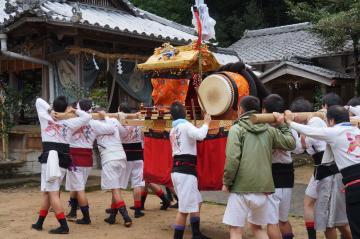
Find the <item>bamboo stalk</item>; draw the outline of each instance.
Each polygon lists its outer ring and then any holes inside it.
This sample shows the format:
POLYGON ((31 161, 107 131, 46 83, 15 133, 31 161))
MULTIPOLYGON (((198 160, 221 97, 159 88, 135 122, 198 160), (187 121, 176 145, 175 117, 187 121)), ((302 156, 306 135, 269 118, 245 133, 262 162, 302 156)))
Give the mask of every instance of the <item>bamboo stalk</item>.
MULTIPOLYGON (((151 120, 131 119, 125 119, 121 120, 122 125, 127 126, 142 126, 153 125, 148 123, 150 122, 154 122, 159 121, 166 122, 173 121, 171 120, 165 120, 167 119, 160 120, 154 119, 156 120, 151 120)), ((306 115, 310 117, 319 117, 323 119, 325 118, 319 114, 318 113, 320 112, 308 112, 305 114, 301 114, 300 117, 295 118, 295 121, 301 121, 309 118, 305 117, 306 115)), ((233 125, 234 120, 212 120, 212 124, 217 125, 224 124, 229 126, 233 125)), ((356 126, 360 128, 360 119, 351 118, 350 121, 353 126, 356 126)), ((203 120, 196 120, 196 124, 194 120, 192 122, 198 126, 200 126, 203 124, 203 120)), ((208 129, 216 129, 219 127, 211 127, 208 129)), ((264 119, 260 117, 259 117, 257 118, 262 120, 264 119)), ((276 122, 272 118, 272 122, 276 122)), ((262 114, 257 114, 257 116, 258 116, 262 114)), ((266 114, 267 118, 269 114, 266 114)), ((169 123, 163 123, 165 125, 169 123)), ((264 122, 267 123, 272 123, 270 122, 264 122)), ((261 121, 257 122, 258 123, 261 121)))
POLYGON ((358 118, 351 117, 350 120, 351 124, 354 126, 356 126, 360 128, 360 119, 358 118))
MULTIPOLYGON (((254 114, 250 116, 250 119, 253 124, 270 123, 274 123, 277 121, 272 113, 266 113, 264 114, 254 114)), ((322 119, 325 119, 325 113, 321 112, 303 112, 299 113, 293 113, 295 119, 293 120, 296 121, 305 121, 312 117, 318 117, 322 119)))

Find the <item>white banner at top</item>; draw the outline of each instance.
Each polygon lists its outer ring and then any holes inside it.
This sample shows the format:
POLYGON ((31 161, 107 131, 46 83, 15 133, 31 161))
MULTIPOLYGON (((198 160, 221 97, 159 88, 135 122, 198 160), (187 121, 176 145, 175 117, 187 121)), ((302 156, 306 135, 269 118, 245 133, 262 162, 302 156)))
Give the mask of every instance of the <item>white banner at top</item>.
MULTIPOLYGON (((202 25, 202 39, 206 41, 212 39, 216 39, 215 33, 215 29, 216 21, 212 18, 211 18, 209 14, 209 10, 207 6, 204 2, 204 0, 195 0, 196 6, 198 9, 202 25)), ((193 18, 192 23, 197 29, 197 25, 196 20, 194 13, 192 8, 193 18)))

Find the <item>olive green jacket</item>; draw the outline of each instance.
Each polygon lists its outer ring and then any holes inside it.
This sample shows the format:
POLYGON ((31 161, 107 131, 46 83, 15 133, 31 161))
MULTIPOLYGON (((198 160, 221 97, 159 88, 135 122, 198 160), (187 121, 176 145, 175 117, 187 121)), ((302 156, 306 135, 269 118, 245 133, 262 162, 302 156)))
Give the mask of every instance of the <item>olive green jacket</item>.
POLYGON ((294 149, 296 145, 291 132, 286 124, 280 125, 277 129, 267 124, 252 124, 249 118, 252 112, 248 112, 242 116, 229 130, 226 148, 226 160, 223 179, 223 184, 229 187, 230 192, 237 193, 270 193, 275 191, 272 175, 272 149, 280 149, 290 151, 294 149))

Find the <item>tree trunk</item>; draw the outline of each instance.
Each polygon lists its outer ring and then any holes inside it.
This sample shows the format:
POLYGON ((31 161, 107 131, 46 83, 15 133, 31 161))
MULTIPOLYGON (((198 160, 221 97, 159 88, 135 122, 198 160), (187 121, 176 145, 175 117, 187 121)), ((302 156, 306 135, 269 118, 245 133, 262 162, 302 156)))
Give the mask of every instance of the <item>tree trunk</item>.
POLYGON ((360 79, 359 64, 359 49, 358 44, 359 46, 359 40, 357 39, 353 39, 353 43, 354 51, 353 55, 354 63, 354 71, 355 89, 355 96, 359 96, 359 83, 360 79))

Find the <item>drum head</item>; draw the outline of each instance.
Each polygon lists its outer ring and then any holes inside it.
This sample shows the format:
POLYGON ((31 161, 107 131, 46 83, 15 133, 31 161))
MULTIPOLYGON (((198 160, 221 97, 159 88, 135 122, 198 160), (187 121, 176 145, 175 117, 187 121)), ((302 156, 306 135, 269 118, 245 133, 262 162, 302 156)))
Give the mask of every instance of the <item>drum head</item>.
POLYGON ((228 82, 225 78, 225 76, 216 74, 212 74, 204 79, 201 84, 198 90, 198 96, 202 102, 198 99, 201 108, 209 114, 214 116, 218 116, 224 113, 231 107, 232 101, 233 96, 232 89, 228 82))

